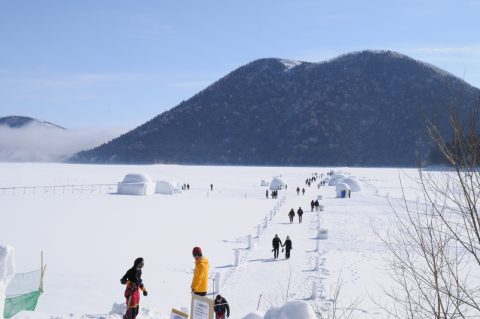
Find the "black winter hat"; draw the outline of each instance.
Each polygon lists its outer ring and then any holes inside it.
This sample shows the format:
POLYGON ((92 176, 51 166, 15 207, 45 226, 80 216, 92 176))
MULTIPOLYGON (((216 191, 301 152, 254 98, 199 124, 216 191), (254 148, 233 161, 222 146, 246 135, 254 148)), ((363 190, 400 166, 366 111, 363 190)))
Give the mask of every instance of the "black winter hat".
POLYGON ((139 258, 135 259, 134 263, 134 267, 138 266, 140 263, 144 262, 144 259, 141 257, 137 257, 139 258))

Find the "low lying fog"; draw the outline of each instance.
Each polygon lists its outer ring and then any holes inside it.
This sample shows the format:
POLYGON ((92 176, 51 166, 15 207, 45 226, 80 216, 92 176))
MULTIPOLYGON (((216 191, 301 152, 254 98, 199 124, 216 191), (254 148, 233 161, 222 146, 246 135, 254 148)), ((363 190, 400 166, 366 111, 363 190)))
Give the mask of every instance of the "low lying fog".
POLYGON ((126 132, 125 128, 99 129, 89 128, 85 129, 65 130, 53 127, 49 127, 36 123, 32 123, 21 128, 11 128, 5 125, 0 125, 0 161, 5 162, 56 162, 61 161, 82 150, 86 150, 98 146, 115 138, 126 132))

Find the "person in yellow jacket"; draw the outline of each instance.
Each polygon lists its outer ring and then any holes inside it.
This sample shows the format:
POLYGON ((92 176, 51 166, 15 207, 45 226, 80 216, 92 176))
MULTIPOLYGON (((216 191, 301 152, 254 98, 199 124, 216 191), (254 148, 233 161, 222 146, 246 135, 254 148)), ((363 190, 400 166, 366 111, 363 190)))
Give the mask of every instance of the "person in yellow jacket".
POLYGON ((191 292, 197 295, 204 296, 207 294, 208 286, 208 281, 209 263, 207 258, 202 255, 202 251, 200 247, 194 247, 192 253, 195 260, 195 267, 194 274, 191 286, 191 292))

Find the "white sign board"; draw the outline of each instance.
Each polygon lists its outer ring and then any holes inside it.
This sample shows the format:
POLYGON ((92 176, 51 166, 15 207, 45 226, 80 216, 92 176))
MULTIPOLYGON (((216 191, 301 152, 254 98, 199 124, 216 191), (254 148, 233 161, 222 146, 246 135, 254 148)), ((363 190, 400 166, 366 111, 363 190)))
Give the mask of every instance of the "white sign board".
POLYGON ((209 299, 209 298, 192 294, 191 318, 192 319, 213 319, 213 300, 209 299))

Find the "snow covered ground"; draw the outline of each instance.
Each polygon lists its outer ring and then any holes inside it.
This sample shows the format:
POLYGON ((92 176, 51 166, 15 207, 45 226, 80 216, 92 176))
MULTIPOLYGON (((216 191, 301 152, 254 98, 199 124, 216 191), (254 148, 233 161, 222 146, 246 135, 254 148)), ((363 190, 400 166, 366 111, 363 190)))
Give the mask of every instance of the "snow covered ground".
MULTIPOLYGON (((85 191, 37 191, 17 189, 14 195, 10 190, 0 194, 0 243, 14 246, 16 253, 17 273, 39 268, 40 251, 44 251, 47 267, 43 293, 36 311, 46 317, 57 316, 67 317, 87 315, 91 318, 106 317, 114 303, 123 303, 123 287, 118 281, 138 256, 145 258, 143 279, 150 294, 141 300, 141 306, 146 308, 141 317, 169 318, 171 308, 188 308, 190 304, 190 285, 194 263, 191 253, 192 246, 200 246, 209 260, 211 274, 219 272, 222 278, 221 291, 231 305, 233 318, 241 318, 258 308, 262 313, 274 306, 282 306, 288 299, 309 301, 314 309, 326 310, 337 282, 342 280, 339 308, 354 306, 356 313, 355 318, 382 318, 382 312, 374 301, 381 298, 381 287, 388 287, 390 280, 385 273, 384 259, 386 251, 371 227, 383 229, 393 213, 390 204, 399 205, 401 194, 399 174, 409 199, 416 199, 415 183, 405 175, 416 177, 415 169, 355 168, 342 168, 365 183, 362 192, 352 194, 352 199, 336 199, 334 187, 307 187, 303 181, 314 173, 327 173, 331 168, 241 167, 153 165, 144 166, 0 163, 0 187, 9 187, 84 184, 117 184, 127 173, 147 173, 154 179, 173 180, 191 185, 190 190, 176 195, 133 196, 109 194, 95 190, 85 191), (283 241, 288 234, 293 242, 292 258, 274 260, 270 242, 276 233, 283 241), (266 187, 259 186, 262 179, 268 180, 281 174, 288 184, 288 191, 281 191, 278 200, 264 198, 266 187), (302 223, 289 224, 287 215, 290 208, 305 210, 302 223), (325 212, 310 212, 310 201, 322 194, 325 212), (328 229, 330 238, 316 242, 318 226, 328 229), (285 201, 270 222, 270 212, 284 197, 285 201), (247 250, 247 237, 250 233, 254 238, 255 248, 247 250), (235 249, 240 249, 240 265, 235 267, 235 249), (298 186, 306 189, 305 195, 297 195, 294 189, 298 186), (312 298, 314 281, 317 285, 317 298, 312 298), (257 238, 258 224, 262 225, 261 234, 257 238), (266 216, 269 226, 263 228, 266 216), (320 267, 315 270, 317 257, 320 267)), ((23 312, 17 318, 37 317, 42 315, 23 312)))

